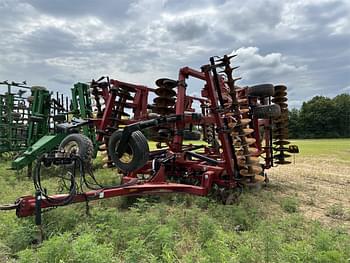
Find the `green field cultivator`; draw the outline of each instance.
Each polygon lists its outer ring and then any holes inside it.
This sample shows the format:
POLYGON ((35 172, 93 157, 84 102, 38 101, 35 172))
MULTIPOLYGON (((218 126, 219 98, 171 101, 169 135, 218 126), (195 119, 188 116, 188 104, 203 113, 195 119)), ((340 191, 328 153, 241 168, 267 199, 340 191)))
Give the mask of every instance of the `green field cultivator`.
MULTIPOLYGON (((73 151, 83 148, 77 146, 77 141, 81 142, 91 141, 95 142, 95 130, 88 125, 86 120, 92 117, 92 108, 89 90, 89 85, 77 82, 72 89, 72 101, 68 108, 68 98, 65 99, 57 93, 56 98, 52 98, 51 94, 47 90, 40 87, 33 87, 31 99, 33 101, 30 108, 31 112, 29 119, 28 135, 28 148, 17 158, 12 162, 12 168, 18 170, 30 165, 43 154, 51 151, 59 147, 73 151), (83 135, 77 134, 82 130, 83 135), (74 135, 69 135, 69 133, 74 133, 74 135), (85 136, 90 140, 85 140, 85 136), (68 119, 72 120, 68 123, 68 119)), ((96 154, 96 150, 90 149, 91 154, 90 159, 96 154)), ((89 148, 93 148, 92 144, 89 148)))
POLYGON ((22 151, 27 148, 28 128, 28 120, 30 109, 29 103, 23 95, 31 88, 26 86, 26 82, 18 83, 4 81, 0 83, 0 154, 10 152, 18 152, 22 151), (7 90, 3 94, 2 91, 3 88, 7 90))

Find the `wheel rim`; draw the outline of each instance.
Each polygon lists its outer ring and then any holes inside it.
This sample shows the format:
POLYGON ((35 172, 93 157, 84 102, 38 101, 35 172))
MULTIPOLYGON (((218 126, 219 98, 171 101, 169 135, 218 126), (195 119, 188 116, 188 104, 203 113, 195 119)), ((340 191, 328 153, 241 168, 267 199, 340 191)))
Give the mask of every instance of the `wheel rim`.
MULTIPOLYGON (((132 146, 131 148, 129 144, 127 149, 119 159, 119 161, 125 164, 127 164, 131 163, 134 157, 132 146)), ((118 142, 115 149, 116 154, 118 157, 118 155, 117 151, 116 151, 119 145, 119 142, 118 142)))
POLYGON ((71 154, 75 154, 79 153, 79 146, 77 142, 73 141, 70 142, 68 142, 63 148, 65 152, 71 154))

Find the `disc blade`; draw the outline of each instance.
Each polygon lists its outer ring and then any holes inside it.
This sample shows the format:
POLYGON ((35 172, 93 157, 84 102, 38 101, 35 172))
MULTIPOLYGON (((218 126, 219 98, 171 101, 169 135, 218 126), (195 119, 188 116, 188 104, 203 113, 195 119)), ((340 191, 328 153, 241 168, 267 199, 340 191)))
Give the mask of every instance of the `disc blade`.
POLYGON ((276 97, 272 99, 272 102, 278 104, 284 102, 286 102, 288 99, 285 97, 276 97))
POLYGON ((173 105, 175 104, 175 100, 174 98, 164 97, 158 97, 153 100, 156 105, 160 107, 174 106, 173 105))
POLYGON ((284 154, 279 154, 272 156, 276 159, 283 159, 291 157, 291 155, 289 154, 282 153, 284 154))
POLYGON ((272 142, 274 143, 272 144, 279 145, 286 145, 291 143, 288 141, 281 140, 281 141, 272 142))
POLYGON ((275 92, 286 91, 287 89, 288 88, 284 85, 276 85, 275 87, 274 85, 275 92))
POLYGON ((176 80, 174 80, 166 78, 161 78, 157 80, 156 80, 155 84, 159 87, 164 87, 170 89, 172 89, 176 87, 178 83, 176 80))
POLYGON ((155 89, 155 94, 161 97, 172 97, 176 96, 176 92, 174 90, 163 87, 162 87, 155 89))
POLYGON ((284 160, 281 160, 277 161, 274 163, 283 165, 286 164, 291 164, 292 162, 284 160))

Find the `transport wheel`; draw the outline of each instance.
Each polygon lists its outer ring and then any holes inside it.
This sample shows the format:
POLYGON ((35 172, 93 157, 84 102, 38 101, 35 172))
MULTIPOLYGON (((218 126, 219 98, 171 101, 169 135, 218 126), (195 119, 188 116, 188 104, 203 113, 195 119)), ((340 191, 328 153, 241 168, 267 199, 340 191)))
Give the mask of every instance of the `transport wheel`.
POLYGON ((80 134, 71 134, 62 140, 62 141, 59 146, 59 150, 64 150, 64 152, 70 154, 77 155, 81 158, 83 162, 85 167, 90 167, 90 166, 92 162, 93 149, 93 145, 90 139, 84 135, 80 134))
POLYGON ((267 97, 272 96, 274 95, 275 89, 273 85, 271 84, 262 84, 258 85, 255 85, 247 88, 247 94, 248 96, 261 97, 267 97))
POLYGON ((280 106, 276 104, 271 104, 273 105, 264 105, 258 106, 252 109, 253 115, 257 117, 258 118, 275 118, 280 116, 281 115, 281 111, 280 106))
POLYGON ((120 157, 118 157, 117 149, 121 139, 123 131, 119 130, 113 133, 110 138, 108 147, 110 156, 115 166, 121 170, 125 172, 131 172, 140 168, 144 166, 147 162, 149 158, 149 148, 147 140, 141 131, 133 132, 129 139, 128 146, 126 152, 120 157))

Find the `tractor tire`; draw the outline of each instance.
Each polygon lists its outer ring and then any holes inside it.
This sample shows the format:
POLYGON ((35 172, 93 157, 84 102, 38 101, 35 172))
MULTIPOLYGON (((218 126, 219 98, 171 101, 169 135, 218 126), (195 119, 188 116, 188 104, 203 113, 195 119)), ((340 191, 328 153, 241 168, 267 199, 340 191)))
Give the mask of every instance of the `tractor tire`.
POLYGON ((273 85, 271 84, 262 84, 258 85, 255 85, 247 88, 247 94, 248 96, 259 97, 266 97, 273 96, 275 91, 275 89, 273 85))
POLYGON ((271 104, 273 105, 264 105, 258 106, 252 109, 252 112, 255 117, 263 119, 270 118, 276 118, 280 116, 281 115, 281 111, 280 106, 276 104, 271 104))
POLYGON ((92 159, 94 147, 92 142, 89 138, 84 135, 80 134, 71 134, 69 135, 63 139, 59 146, 59 150, 64 150, 66 153, 71 154, 75 154, 79 156, 83 162, 85 169, 91 167, 92 163, 92 159))
POLYGON ((142 167, 146 164, 149 159, 149 148, 147 140, 145 136, 139 131, 133 132, 130 138, 128 143, 128 147, 126 151, 121 158, 118 157, 118 153, 116 151, 122 136, 123 130, 114 131, 109 140, 108 151, 113 163, 116 167, 124 172, 131 172, 136 170, 142 167))

